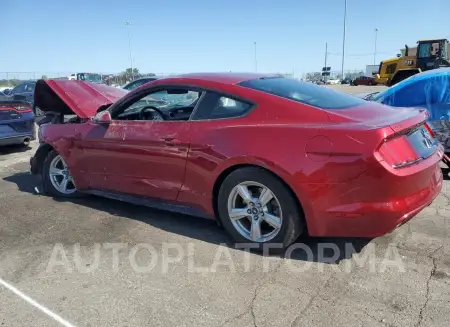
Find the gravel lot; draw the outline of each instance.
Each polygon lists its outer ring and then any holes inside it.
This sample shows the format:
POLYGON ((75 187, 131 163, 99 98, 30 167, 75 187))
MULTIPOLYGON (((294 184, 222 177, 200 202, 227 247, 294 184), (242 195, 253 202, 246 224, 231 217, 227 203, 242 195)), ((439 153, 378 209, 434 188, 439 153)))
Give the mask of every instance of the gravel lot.
POLYGON ((352 94, 363 93, 379 92, 387 88, 387 87, 382 85, 372 86, 363 86, 337 85, 329 85, 325 87, 328 87, 343 92, 352 94))
MULTIPOLYGON (((94 197, 70 201, 34 194, 34 179, 28 172, 28 158, 35 150, 3 149, 0 155, 0 301, 0 326, 109 326, 301 326, 448 326, 450 314, 450 263, 449 254, 450 181, 445 181, 443 191, 433 204, 412 220, 389 235, 372 240, 354 239, 299 239, 298 247, 288 259, 251 254, 235 248, 226 235, 214 222, 145 208, 94 197)), ((345 91, 353 93, 368 92, 369 87, 337 86, 345 91)))

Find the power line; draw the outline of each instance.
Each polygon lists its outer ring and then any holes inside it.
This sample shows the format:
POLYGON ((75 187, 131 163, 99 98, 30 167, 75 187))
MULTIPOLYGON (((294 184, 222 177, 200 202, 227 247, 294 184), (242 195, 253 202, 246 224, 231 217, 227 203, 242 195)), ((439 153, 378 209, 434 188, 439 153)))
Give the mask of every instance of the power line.
MULTIPOLYGON (((360 57, 369 56, 373 56, 373 53, 367 53, 363 54, 347 54, 344 56, 349 57, 360 57)), ((334 53, 328 52, 328 55, 333 55, 340 56, 343 54, 341 53, 334 53)), ((388 51, 383 52, 377 51, 377 54, 389 54, 393 52, 386 52, 388 51)))

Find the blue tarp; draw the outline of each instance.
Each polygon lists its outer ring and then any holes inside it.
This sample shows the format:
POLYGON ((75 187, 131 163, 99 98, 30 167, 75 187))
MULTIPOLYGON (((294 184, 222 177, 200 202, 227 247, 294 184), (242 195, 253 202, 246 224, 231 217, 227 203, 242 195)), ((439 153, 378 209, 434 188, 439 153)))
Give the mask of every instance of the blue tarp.
POLYGON ((450 120, 450 68, 442 68, 428 71, 414 75, 395 85, 386 90, 375 95, 371 100, 396 107, 423 107, 427 109, 430 115, 429 121, 446 120, 450 120))
POLYGON ((419 107, 426 108, 429 113, 429 118, 428 123, 434 132, 438 140, 443 144, 446 153, 450 153, 450 68, 439 68, 414 75, 407 79, 373 96, 370 100, 397 107, 419 107))

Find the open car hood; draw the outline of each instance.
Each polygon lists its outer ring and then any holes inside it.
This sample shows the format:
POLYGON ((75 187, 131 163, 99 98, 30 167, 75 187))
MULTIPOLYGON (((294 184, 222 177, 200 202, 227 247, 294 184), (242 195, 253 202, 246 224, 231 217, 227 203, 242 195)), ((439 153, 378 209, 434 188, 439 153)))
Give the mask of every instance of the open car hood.
POLYGON ((128 93, 128 91, 110 86, 88 82, 75 80, 38 80, 36 86, 34 96, 34 103, 42 112, 51 112, 70 115, 74 114, 81 118, 89 118, 94 116, 100 108, 112 104, 128 93))

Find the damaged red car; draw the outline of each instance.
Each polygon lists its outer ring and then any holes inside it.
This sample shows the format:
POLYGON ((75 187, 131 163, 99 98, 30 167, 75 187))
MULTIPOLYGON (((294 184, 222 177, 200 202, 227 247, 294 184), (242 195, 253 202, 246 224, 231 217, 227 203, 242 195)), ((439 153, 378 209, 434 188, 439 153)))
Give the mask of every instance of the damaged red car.
POLYGON ((37 82, 34 103, 48 115, 38 134, 40 145, 31 162, 31 172, 41 176, 43 190, 52 196, 69 197, 93 194, 167 210, 217 219, 235 241, 255 244, 278 243, 285 248, 301 235, 323 236, 376 237, 390 232, 410 219, 433 201, 442 187, 442 174, 438 164, 443 154, 442 146, 432 137, 424 126, 427 119, 426 111, 419 109, 401 109, 370 102, 316 85, 273 75, 223 73, 190 74, 162 79, 144 85, 131 92, 83 81, 43 80, 37 82))

